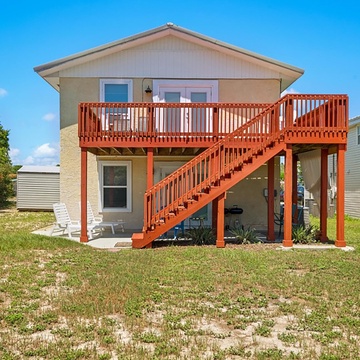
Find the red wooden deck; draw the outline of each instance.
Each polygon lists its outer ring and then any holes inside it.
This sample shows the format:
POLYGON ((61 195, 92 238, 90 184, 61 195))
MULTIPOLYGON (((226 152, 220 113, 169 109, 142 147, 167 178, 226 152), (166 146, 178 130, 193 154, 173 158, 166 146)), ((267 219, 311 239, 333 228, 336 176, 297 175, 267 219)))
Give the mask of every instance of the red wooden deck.
MULTIPOLYGON (((152 171, 148 171, 148 188, 144 196, 144 224, 143 233, 133 235, 133 246, 139 248, 151 245, 153 240, 211 201, 217 210, 217 246, 223 246, 223 211, 225 191, 234 185, 267 161, 269 165, 269 190, 273 187, 273 179, 272 159, 279 154, 286 155, 285 187, 295 190, 294 171, 297 153, 320 147, 322 151, 322 187, 326 187, 327 167, 323 164, 326 160, 325 154, 337 151, 338 161, 343 158, 346 147, 348 126, 348 99, 346 95, 287 95, 273 104, 232 104, 216 103, 176 104, 154 103, 79 103, 79 139, 82 152, 82 206, 86 209, 86 155, 88 151, 97 154, 135 154, 139 151, 148 155, 148 169, 153 169, 153 152, 163 148, 170 149, 181 149, 182 155, 189 149, 202 149, 200 154, 158 184, 152 185, 152 171)), ((340 163, 338 169, 337 228, 336 246, 345 246, 343 223, 344 207, 344 174, 339 173, 343 167, 340 163)), ((284 246, 292 246, 291 231, 291 220, 293 193, 287 190, 285 202, 284 225, 284 246)), ((321 221, 322 238, 326 238, 326 199, 322 190, 321 221)), ((268 207, 268 238, 273 240, 273 199, 270 199, 268 207)), ((86 226, 81 236, 82 241, 87 241, 86 226)), ((86 224, 86 211, 82 211, 82 222, 86 224)))

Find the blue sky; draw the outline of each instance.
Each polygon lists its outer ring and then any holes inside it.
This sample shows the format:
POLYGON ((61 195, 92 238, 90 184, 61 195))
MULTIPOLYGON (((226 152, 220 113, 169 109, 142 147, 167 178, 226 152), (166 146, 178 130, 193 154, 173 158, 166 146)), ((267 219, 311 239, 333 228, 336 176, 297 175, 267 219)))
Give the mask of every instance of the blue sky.
POLYGON ((305 74, 293 84, 291 90, 299 93, 346 94, 350 95, 350 118, 360 115, 360 19, 360 3, 356 1, 341 1, 305 0, 301 1, 197 0, 168 1, 160 2, 136 0, 130 1, 103 0, 21 1, 1 0, 0 21, 0 123, 5 129, 10 130, 11 157, 14 165, 53 165, 59 163, 59 96, 55 90, 33 71, 33 67, 157 27, 169 22, 254 52, 305 69, 305 74))

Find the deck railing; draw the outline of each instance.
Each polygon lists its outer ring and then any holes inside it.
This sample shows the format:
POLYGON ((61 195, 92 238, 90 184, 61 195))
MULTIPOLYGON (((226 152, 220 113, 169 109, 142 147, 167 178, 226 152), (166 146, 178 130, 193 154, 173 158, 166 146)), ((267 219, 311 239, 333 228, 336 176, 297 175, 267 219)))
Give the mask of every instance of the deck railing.
POLYGON ((338 134, 340 143, 344 137, 346 142, 348 111, 348 98, 344 95, 286 95, 234 131, 223 138, 174 172, 146 191, 144 197, 144 232, 149 231, 171 214, 175 213, 182 206, 210 188, 217 185, 220 181, 233 172, 240 170, 243 164, 252 160, 253 156, 259 156, 275 143, 290 137, 295 142, 302 139, 312 132, 321 131, 321 137, 316 138, 316 142, 332 143, 338 134))
POLYGON ((283 125, 287 131, 287 141, 294 143, 314 143, 321 142, 321 138, 329 143, 333 142, 337 143, 346 138, 348 127, 348 97, 345 95, 299 95, 289 96, 286 116, 283 121, 283 125))
POLYGON ((229 103, 80 103, 78 112, 79 136, 84 145, 102 139, 109 142, 134 139, 138 143, 150 140, 154 143, 175 142, 180 140, 190 142, 200 140, 213 143, 220 138, 240 127, 264 110, 270 104, 243 103, 239 104, 229 103))

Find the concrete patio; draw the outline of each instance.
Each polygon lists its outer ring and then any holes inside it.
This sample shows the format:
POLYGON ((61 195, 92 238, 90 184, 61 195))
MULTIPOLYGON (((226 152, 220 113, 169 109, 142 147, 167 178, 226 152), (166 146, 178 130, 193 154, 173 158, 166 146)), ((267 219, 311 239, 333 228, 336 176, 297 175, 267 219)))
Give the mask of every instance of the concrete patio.
MULTIPOLYGON (((131 248, 131 238, 133 231, 129 231, 112 233, 107 231, 100 232, 94 236, 94 238, 83 244, 88 245, 95 248, 104 249, 110 249, 114 248, 118 249, 123 248, 131 248)), ((64 238, 78 242, 80 242, 80 238, 78 234, 73 234, 71 239, 69 239, 68 234, 62 232, 56 231, 52 234, 53 225, 45 228, 34 231, 33 233, 48 236, 59 237, 64 238)), ((140 230, 133 230, 138 231, 140 230)))

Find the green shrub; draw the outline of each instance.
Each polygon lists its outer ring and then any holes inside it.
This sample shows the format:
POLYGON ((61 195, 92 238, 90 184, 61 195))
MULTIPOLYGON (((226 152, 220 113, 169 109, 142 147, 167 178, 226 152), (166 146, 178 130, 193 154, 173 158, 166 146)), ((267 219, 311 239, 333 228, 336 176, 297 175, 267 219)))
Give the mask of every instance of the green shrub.
POLYGON ((216 240, 216 238, 212 228, 211 228, 200 226, 201 227, 188 229, 185 235, 187 239, 191 239, 192 243, 195 245, 211 245, 215 244, 216 240))
POLYGON ((255 229, 252 229, 249 227, 246 229, 242 227, 238 227, 230 229, 230 233, 234 235, 238 243, 243 244, 247 244, 260 242, 260 239, 257 237, 255 229))
POLYGON ((292 235, 293 243, 296 244, 307 244, 314 243, 318 241, 320 232, 318 228, 314 225, 310 225, 306 227, 302 226, 299 226, 293 227, 292 231, 292 235))

